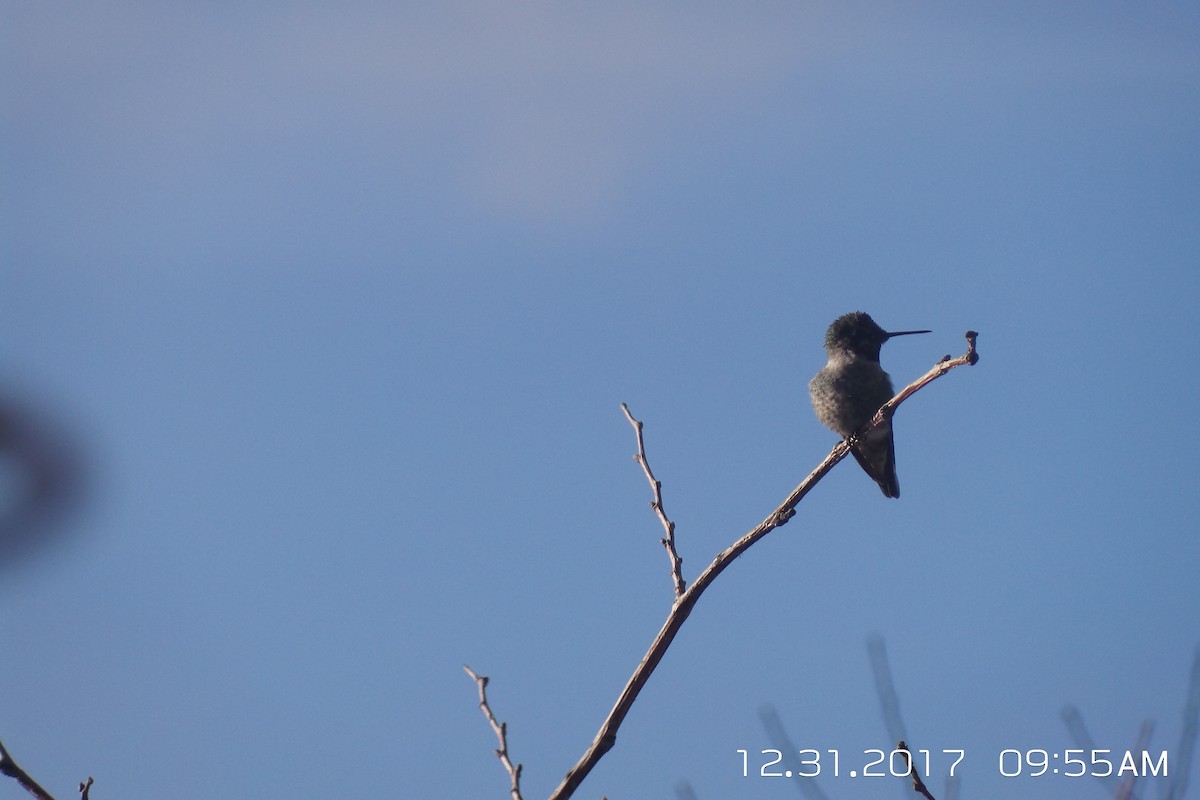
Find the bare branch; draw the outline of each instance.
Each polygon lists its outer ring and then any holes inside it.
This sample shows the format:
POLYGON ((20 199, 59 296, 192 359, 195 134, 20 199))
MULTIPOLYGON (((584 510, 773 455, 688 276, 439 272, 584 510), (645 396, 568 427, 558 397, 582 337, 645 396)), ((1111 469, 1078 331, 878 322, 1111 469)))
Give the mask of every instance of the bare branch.
POLYGON ((637 452, 634 458, 642 467, 653 492, 652 508, 656 513, 665 531, 665 537, 660 540, 668 555, 671 565, 671 572, 675 595, 677 599, 683 595, 686 585, 682 575, 682 560, 675 549, 675 524, 666 516, 662 500, 661 483, 653 474, 646 456, 642 429, 644 424, 634 418, 625 403, 621 403, 621 409, 636 432, 637 452))
POLYGON ((13 778, 30 794, 40 800, 55 800, 52 796, 35 781, 23 769, 18 766, 4 746, 0 742, 0 773, 13 778))
POLYGON ((917 391, 956 367, 977 364, 976 331, 967 331, 968 352, 954 359, 947 357, 885 404, 870 422, 850 440, 839 442, 822 462, 792 492, 783 503, 758 525, 718 555, 714 560, 677 599, 660 630, 626 684, 590 746, 551 796, 551 800, 565 800, 570 797, 602 757, 615 745, 617 732, 629 710, 702 594, 724 569, 756 542, 788 521, 795 513, 795 507, 820 479, 850 452, 851 441, 893 415, 899 405, 917 391))
POLYGON ((979 358, 976 348, 978 333, 974 331, 967 331, 964 335, 968 345, 968 351, 956 359, 947 355, 925 374, 903 389, 882 407, 863 430, 856 433, 856 438, 874 427, 886 418, 890 418, 899 405, 926 385, 953 369, 963 365, 973 366, 978 362, 979 358))
POLYGON ((490 708, 486 696, 486 686, 489 680, 487 676, 478 675, 468 666, 464 664, 464 670, 477 685, 480 699, 479 706, 498 739, 499 747, 495 752, 511 779, 510 797, 514 800, 523 800, 519 786, 522 769, 521 763, 514 766, 508 755, 506 729, 506 723, 498 722, 490 708))
POLYGON ((90 789, 93 783, 93 779, 90 775, 85 782, 81 782, 79 786, 79 791, 81 795, 81 800, 89 800, 90 789))
POLYGON ((921 779, 918 770, 914 769, 910 752, 904 740, 900 740, 896 748, 903 754, 907 768, 907 774, 911 778, 914 791, 920 794, 928 800, 936 800, 921 779))

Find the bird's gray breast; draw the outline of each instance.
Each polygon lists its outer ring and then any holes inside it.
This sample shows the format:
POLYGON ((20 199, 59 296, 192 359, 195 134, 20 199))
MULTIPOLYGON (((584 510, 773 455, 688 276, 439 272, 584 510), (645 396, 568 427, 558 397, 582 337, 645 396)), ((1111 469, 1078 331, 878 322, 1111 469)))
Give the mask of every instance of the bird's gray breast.
POLYGON ((833 359, 815 375, 810 384, 810 393, 814 409, 819 420, 841 436, 848 436, 868 422, 875 412, 894 395, 890 378, 877 362, 855 358, 833 359))

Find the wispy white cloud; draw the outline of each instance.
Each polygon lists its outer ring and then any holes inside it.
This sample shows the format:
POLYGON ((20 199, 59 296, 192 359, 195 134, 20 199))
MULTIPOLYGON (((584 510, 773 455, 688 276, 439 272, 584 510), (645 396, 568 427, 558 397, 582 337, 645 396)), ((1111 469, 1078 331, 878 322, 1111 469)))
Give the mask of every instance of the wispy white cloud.
POLYGON ((26 8, 16 14, 8 35, 9 97, 27 139, 81 139, 88 166, 133 175, 158 170, 166 183, 242 169, 239 159, 282 161, 281 172, 307 170, 334 151, 354 153, 394 181, 416 173, 466 212, 554 222, 590 217, 620 202, 640 172, 670 149, 682 129, 734 118, 759 104, 791 103, 806 87, 821 86, 825 97, 852 96, 860 82, 878 91, 977 93, 984 84, 1115 79, 1143 73, 1155 78, 1196 68, 1195 48, 1164 46, 1163 35, 1145 26, 1131 35, 1123 21, 1042 11, 1031 26, 1020 11, 998 14, 984 26, 976 14, 793 3, 746 8, 636 4, 489 3, 472 0, 457 3, 236 6, 183 7, 144 3, 26 8))
POLYGON ((824 44, 815 30, 804 43, 775 16, 734 15, 699 9, 648 9, 635 4, 597 8, 546 3, 510 4, 464 3, 417 9, 370 4, 323 9, 283 6, 273 11, 164 10, 150 5, 115 6, 23 20, 18 62, 28 82, 16 88, 28 132, 64 122, 75 136, 85 130, 93 145, 137 168, 179 165, 181 157, 218 158, 262 142, 316 149, 333 137, 370 149, 387 164, 432 166, 469 203, 488 213, 559 217, 595 212, 616 199, 625 183, 663 142, 680 111, 702 108, 701 118, 773 86, 799 57, 824 44))
POLYGON ((699 10, 679 13, 633 5, 597 8, 546 3, 524 4, 477 3, 420 16, 388 10, 350 18, 321 13, 295 18, 287 34, 276 40, 278 63, 291 65, 300 81, 324 84, 331 93, 350 93, 402 139, 450 149, 436 155, 447 160, 449 178, 482 209, 553 218, 593 212, 618 198, 622 187, 659 146, 682 110, 700 105, 713 113, 775 85, 806 48, 770 18, 736 17, 699 10))

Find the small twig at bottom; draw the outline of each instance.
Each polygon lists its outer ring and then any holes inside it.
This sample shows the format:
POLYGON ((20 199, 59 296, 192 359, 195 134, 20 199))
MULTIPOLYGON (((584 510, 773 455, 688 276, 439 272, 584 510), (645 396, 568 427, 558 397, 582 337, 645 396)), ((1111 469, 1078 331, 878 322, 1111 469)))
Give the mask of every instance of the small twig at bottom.
POLYGON ((897 750, 903 753, 908 770, 908 776, 911 777, 914 791, 920 794, 928 800, 935 800, 922 780, 917 769, 914 768, 913 761, 909 750, 904 740, 900 740, 897 746, 897 750))
POLYGON ((479 706, 497 737, 500 746, 495 752, 511 779, 511 785, 510 794, 513 800, 523 800, 520 790, 521 764, 514 765, 508 754, 506 724, 498 721, 491 710, 486 697, 486 686, 489 680, 487 676, 478 675, 468 666, 464 664, 464 670, 477 685, 480 699, 479 706))
POLYGON ((81 800, 89 800, 90 787, 93 785, 93 779, 90 775, 85 782, 80 783, 79 788, 81 796, 81 800))

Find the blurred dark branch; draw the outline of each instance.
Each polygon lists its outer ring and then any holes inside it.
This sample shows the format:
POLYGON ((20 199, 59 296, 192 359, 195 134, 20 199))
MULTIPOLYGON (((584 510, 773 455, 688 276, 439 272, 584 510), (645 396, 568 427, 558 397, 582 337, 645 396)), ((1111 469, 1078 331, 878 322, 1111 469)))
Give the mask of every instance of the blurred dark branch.
MULTIPOLYGON (((1200 646, 1195 652, 1190 670, 1179 745, 1172 753, 1171 770, 1165 789, 1161 795, 1165 800, 1182 800, 1186 791, 1196 748, 1198 724, 1200 720, 1200 646)), ((1069 704, 1062 708, 1060 713, 1072 739, 1079 749, 1090 752, 1097 749, 1078 708, 1069 704)), ((1121 781, 1115 776, 1097 777, 1115 798, 1127 798, 1135 800, 1133 781, 1121 781)), ((1128 752, 1144 754, 1153 725, 1148 719, 1142 726, 1136 747, 1128 752)))
POLYGON ((1174 774, 1166 795, 1167 800, 1182 800, 1188 784, 1191 767, 1195 754, 1198 729, 1200 722, 1200 645, 1195 652, 1189 676, 1187 695, 1183 715, 1181 735, 1174 762, 1174 774))
POLYGON ((675 524, 665 514, 661 489, 662 485, 653 474, 646 456, 643 435, 643 423, 634 418, 625 403, 621 403, 621 409, 636 431, 637 452, 634 458, 642 467, 653 492, 652 506, 665 530, 665 537, 660 540, 666 551, 670 560, 673 585, 676 599, 683 595, 686 585, 682 575, 682 560, 676 551, 675 542, 675 524))
MULTIPOLYGON (((1148 748, 1154 725, 1153 720, 1145 720, 1141 727, 1134 748, 1129 752, 1144 756, 1148 748)), ((1115 795, 1113 800, 1131 800, 1137 777, 1136 771, 1122 781, 1115 795)))
MULTIPOLYGON (((868 638, 868 648, 873 673, 886 727, 893 740, 899 740, 896 750, 903 753, 907 767, 906 775, 912 779, 914 790, 932 800, 932 795, 915 768, 910 751, 903 735, 895 736, 896 732, 905 730, 901 716, 898 698, 887 657, 885 643, 881 636, 874 634, 868 638)), ((796 754, 798 750, 788 735, 775 709, 768 705, 760 708, 759 715, 771 744, 780 753, 784 767, 797 775, 804 774, 796 754)), ((825 795, 818 785, 815 777, 796 783, 802 794, 812 800, 825 800, 825 795)), ((957 799, 959 792, 959 776, 947 775, 945 800, 957 799)))
MULTIPOLYGON (((804 765, 799 758, 799 750, 788 734, 775 708, 769 704, 760 707, 758 713, 772 747, 781 753, 781 760, 784 768, 791 771, 793 775, 805 775, 804 765)), ((804 796, 812 800, 830 800, 817 783, 817 775, 799 780, 794 784, 804 796)))
POLYGON ((690 783, 683 781, 676 785, 675 792, 677 800, 698 800, 698 797, 690 783))
MULTIPOLYGON (((1068 730, 1070 736, 1079 749, 1090 752, 1096 749, 1096 744, 1087 728, 1080 711, 1073 705, 1068 704, 1061 709, 1060 714, 1068 730)), ((1096 779, 1106 786, 1106 793, 1114 794, 1117 790, 1117 779, 1112 776, 1096 776, 1096 779)))
POLYGON ((52 796, 44 789, 15 762, 4 746, 0 742, 0 772, 14 779, 30 794, 40 800, 55 800, 52 796))
MULTIPOLYGON (((46 541, 55 516, 74 503, 80 492, 83 472, 78 450, 59 426, 45 422, 43 413, 30 411, 30 402, 19 405, 8 398, 0 398, 0 467, 0 478, 12 484, 0 488, 0 568, 8 567, 46 541)), ((30 794, 41 800, 53 800, 52 796, 18 765, 0 742, 0 773, 13 778, 30 794)), ((82 783, 83 800, 87 800, 87 793, 82 783)))
POLYGON ((907 738, 900 710, 898 696, 896 692, 887 656, 885 642, 880 634, 874 634, 868 638, 868 652, 887 734, 890 741, 903 740, 907 738))
POLYGON ((1089 732, 1078 708, 1071 704, 1067 704, 1061 709, 1060 714, 1071 738, 1080 749, 1091 751, 1097 747, 1089 732))
POLYGON ((6 485, 0 487, 0 569, 13 564, 48 540, 57 516, 77 501, 83 482, 82 459, 71 437, 58 425, 45 419, 46 413, 30 410, 31 402, 17 403, 10 398, 0 398, 0 466, 8 467, 0 471, 0 477, 6 485))
MULTIPOLYGON (((872 634, 868 639, 868 652, 886 730, 891 741, 900 741, 897 749, 904 752, 910 775, 913 781, 914 790, 932 799, 928 789, 913 766, 910 752, 905 743, 906 738, 905 728, 883 637, 878 634, 872 634)), ((944 798, 953 798, 958 796, 959 776, 947 775, 944 798)))

